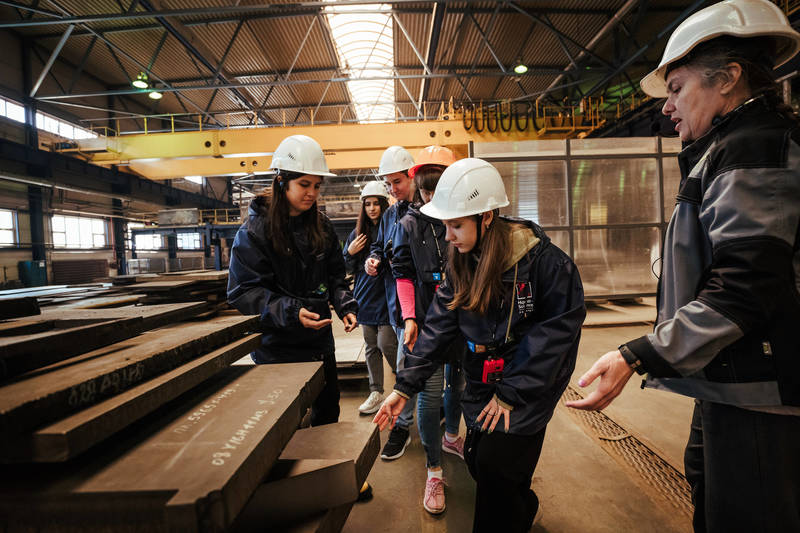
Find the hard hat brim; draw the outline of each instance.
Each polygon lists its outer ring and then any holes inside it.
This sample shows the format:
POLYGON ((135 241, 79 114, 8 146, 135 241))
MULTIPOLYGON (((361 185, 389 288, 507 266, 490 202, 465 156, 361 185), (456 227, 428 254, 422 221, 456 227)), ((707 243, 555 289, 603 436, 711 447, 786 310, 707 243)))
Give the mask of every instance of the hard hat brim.
POLYGON ((437 208, 431 201, 420 208, 420 211, 427 216, 442 220, 450 220, 477 215, 507 206, 511 203, 507 200, 503 203, 501 203, 489 209, 454 211, 444 210, 437 208))

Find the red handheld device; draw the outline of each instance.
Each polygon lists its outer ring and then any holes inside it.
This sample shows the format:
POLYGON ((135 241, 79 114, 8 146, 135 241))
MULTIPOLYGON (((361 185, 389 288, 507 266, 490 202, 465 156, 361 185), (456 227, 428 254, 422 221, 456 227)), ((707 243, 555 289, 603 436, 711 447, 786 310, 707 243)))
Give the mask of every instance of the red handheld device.
POLYGON ((504 359, 499 359, 489 358, 484 361, 483 367, 482 382, 489 384, 497 383, 501 381, 504 367, 504 359))

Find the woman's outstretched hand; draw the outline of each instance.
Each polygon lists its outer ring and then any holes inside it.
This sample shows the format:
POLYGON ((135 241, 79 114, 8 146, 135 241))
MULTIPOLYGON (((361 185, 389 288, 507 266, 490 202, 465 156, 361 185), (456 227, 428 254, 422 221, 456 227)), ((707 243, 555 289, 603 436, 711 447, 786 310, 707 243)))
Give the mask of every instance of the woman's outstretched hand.
POLYGON ((393 391, 384 401, 373 419, 373 423, 377 424, 381 432, 388 425, 393 428, 397 418, 402 411, 407 401, 406 399, 396 392, 393 391))
POLYGON ((509 432, 510 418, 510 411, 507 409, 499 405, 494 396, 490 401, 481 411, 476 420, 478 423, 484 420, 481 431, 487 431, 487 426, 490 434, 495 428, 501 417, 504 418, 504 427, 506 432, 509 432))
POLYGON ((622 391, 632 375, 633 371, 622 356, 618 349, 607 353, 597 360, 591 368, 578 381, 579 386, 586 387, 599 377, 600 379, 598 387, 585 398, 581 400, 565 402, 567 407, 585 410, 601 410, 608 406, 622 391))

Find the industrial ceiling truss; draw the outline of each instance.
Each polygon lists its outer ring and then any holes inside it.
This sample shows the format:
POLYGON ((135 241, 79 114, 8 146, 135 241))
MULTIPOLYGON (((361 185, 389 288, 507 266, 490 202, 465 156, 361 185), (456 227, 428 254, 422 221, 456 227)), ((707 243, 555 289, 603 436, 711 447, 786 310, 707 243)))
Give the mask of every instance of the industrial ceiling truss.
POLYGON ((245 1, 216 6, 197 0, 49 0, 0 1, 0 27, 26 42, 30 50, 31 84, 25 96, 42 109, 76 119, 83 126, 108 134, 193 130, 250 126, 291 126, 389 121, 398 122, 477 117, 488 124, 499 119, 500 110, 540 123, 548 109, 551 116, 585 115, 583 124, 606 121, 642 101, 637 81, 656 63, 670 31, 690 13, 710 2, 705 0, 427 1, 400 0, 383 4, 359 0, 260 3, 245 1), (361 56, 346 55, 357 48, 361 56))

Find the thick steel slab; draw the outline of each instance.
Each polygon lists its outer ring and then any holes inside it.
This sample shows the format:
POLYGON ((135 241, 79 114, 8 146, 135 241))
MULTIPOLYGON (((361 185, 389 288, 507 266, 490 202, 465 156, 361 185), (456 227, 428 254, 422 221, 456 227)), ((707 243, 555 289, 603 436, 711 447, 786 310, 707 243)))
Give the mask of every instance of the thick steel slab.
POLYGON ((0 483, 0 528, 7 532, 33 530, 39 528, 55 531, 224 531, 247 501, 294 432, 302 415, 323 385, 323 376, 321 363, 290 364, 228 367, 216 378, 195 389, 125 433, 124 437, 77 461, 63 465, 12 467, 6 469, 0 483))
POLYGON ((0 300, 0 320, 4 320, 14 318, 26 316, 37 315, 41 312, 36 298, 31 296, 4 300, 0 300))
POLYGON ((239 533, 260 531, 267 523, 271 528, 282 529, 309 522, 313 523, 326 517, 329 510, 345 506, 349 509, 356 500, 360 489, 380 451, 380 438, 376 425, 369 423, 342 422, 298 430, 287 445, 264 483, 260 486, 237 519, 233 530, 239 533))
POLYGON ((0 455, 4 462, 54 462, 65 461, 74 457, 109 437, 231 365, 234 361, 255 350, 260 344, 261 334, 252 334, 195 359, 179 367, 99 403, 14 441, 0 442, 0 455))
POLYGON ((142 317, 145 329, 151 329, 164 326, 168 324, 193 317, 207 310, 207 304, 204 300, 196 302, 175 303, 151 305, 130 306, 100 309, 83 309, 77 310, 62 306, 45 309, 42 314, 42 319, 60 319, 64 320, 78 318, 83 319, 108 320, 112 319, 142 317))
POLYGON ((63 329, 56 329, 29 334, 4 336, 0 338, 0 379, 11 377, 58 362, 78 354, 132 337, 144 330, 142 318, 124 318, 63 329))
POLYGON ((252 330, 257 323, 257 318, 238 315, 222 317, 203 322, 191 322, 181 323, 150 331, 110 346, 98 349, 19 377, 3 387, 0 397, 0 435, 19 434, 61 418, 126 390, 153 376, 161 374, 233 340, 252 330))

